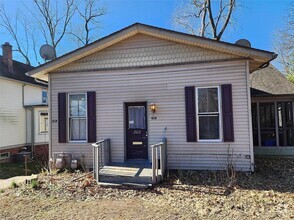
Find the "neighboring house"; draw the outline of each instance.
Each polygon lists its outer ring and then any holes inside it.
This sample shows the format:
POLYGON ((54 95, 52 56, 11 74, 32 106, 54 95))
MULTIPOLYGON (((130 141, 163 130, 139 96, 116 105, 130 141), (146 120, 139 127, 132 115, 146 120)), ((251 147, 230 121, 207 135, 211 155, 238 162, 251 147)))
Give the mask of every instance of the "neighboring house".
POLYGON ((132 159, 143 159, 151 161, 151 145, 160 141, 164 135, 167 139, 167 165, 169 169, 204 169, 213 170, 224 169, 231 161, 237 170, 250 171, 254 168, 253 139, 251 125, 251 107, 249 74, 277 57, 274 53, 172 31, 137 23, 29 71, 29 75, 44 80, 49 80, 49 129, 51 134, 49 149, 51 157, 57 152, 66 152, 79 159, 84 158, 88 166, 92 166, 93 150, 91 144, 101 139, 110 138, 111 162, 122 162, 132 159), (157 112, 153 113, 149 107, 155 107, 157 112))
POLYGON ((294 156, 294 111, 293 113, 294 105, 294 85, 285 78, 282 73, 277 70, 274 66, 270 65, 269 67, 253 72, 250 76, 251 84, 252 112, 253 138, 255 155, 270 156, 294 156))
POLYGON ((37 80, 24 74, 33 68, 33 67, 14 60, 12 58, 12 46, 6 43, 2 46, 3 54, 0 58, 0 162, 9 161, 25 147, 36 156, 46 156, 46 150, 48 153, 48 116, 47 93, 48 87, 46 83, 37 80))

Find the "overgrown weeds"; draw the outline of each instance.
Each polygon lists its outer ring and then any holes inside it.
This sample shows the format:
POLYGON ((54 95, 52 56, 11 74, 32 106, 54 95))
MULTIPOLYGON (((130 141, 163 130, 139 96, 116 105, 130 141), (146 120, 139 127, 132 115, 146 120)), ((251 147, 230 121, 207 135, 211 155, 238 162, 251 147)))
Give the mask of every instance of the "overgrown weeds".
POLYGON ((18 186, 16 182, 14 181, 12 181, 10 185, 11 188, 17 188, 18 186))
POLYGON ((35 179, 34 178, 31 182, 31 188, 34 189, 38 189, 39 187, 38 181, 35 179))

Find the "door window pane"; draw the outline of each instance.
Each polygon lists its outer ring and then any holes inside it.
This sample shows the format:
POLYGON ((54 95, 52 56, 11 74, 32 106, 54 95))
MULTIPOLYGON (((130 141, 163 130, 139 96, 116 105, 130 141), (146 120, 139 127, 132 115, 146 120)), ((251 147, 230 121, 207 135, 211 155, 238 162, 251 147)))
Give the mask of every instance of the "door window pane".
POLYGON ((145 120, 145 106, 129 106, 128 109, 129 127, 129 128, 136 129, 146 129, 145 120))

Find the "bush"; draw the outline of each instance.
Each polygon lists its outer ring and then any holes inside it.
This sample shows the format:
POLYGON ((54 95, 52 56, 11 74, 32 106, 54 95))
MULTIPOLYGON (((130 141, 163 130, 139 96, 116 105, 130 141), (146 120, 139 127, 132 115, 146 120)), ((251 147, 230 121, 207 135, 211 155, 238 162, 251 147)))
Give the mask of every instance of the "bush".
POLYGON ((18 187, 17 183, 13 181, 13 183, 12 181, 10 186, 12 187, 10 188, 17 188, 18 187))
POLYGON ((34 178, 31 182, 31 188, 34 189, 38 189, 39 187, 38 181, 35 179, 34 178))

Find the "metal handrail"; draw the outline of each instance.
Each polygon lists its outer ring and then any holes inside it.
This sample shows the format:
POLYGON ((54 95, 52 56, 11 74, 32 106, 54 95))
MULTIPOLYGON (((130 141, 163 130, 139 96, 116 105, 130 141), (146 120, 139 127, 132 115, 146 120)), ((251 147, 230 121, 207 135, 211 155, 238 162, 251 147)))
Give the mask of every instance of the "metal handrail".
POLYGON ((167 147, 167 139, 165 138, 163 138, 162 142, 157 143, 153 145, 151 145, 152 153, 152 182, 155 183, 159 181, 159 177, 160 177, 159 173, 159 169, 161 172, 161 176, 162 178, 165 176, 166 166, 167 147), (158 166, 159 164, 158 160, 160 159, 160 167, 158 166))
POLYGON ((99 183, 99 170, 110 163, 110 139, 108 138, 106 139, 104 139, 92 144, 93 148, 93 169, 94 177, 99 183))

